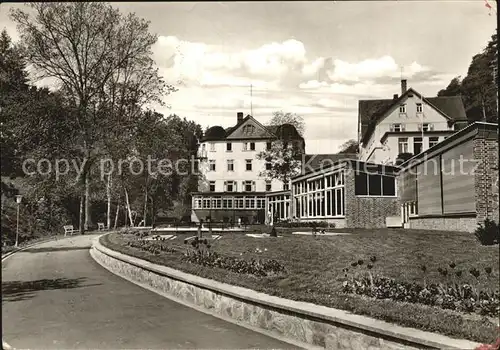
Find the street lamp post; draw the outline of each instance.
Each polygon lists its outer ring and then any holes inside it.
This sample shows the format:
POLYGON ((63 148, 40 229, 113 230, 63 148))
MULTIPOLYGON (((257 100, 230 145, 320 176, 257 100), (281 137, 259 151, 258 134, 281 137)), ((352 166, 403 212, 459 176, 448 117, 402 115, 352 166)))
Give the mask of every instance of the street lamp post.
POLYGON ((20 204, 22 200, 22 195, 16 195, 17 211, 17 221, 16 234, 15 247, 18 247, 19 239, 19 212, 20 204))

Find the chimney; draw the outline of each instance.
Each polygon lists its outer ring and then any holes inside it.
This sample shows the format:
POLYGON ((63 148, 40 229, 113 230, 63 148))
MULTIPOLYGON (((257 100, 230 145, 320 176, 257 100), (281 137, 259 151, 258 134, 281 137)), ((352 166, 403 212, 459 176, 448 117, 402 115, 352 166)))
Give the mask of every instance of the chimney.
POLYGON ((398 98, 398 94, 394 94, 393 97, 394 100, 397 100, 398 98))
POLYGON ((242 112, 237 112, 237 123, 241 122, 243 119, 243 117, 244 113, 242 112))
POLYGON ((404 94, 407 90, 407 81, 406 79, 402 79, 401 82, 401 94, 404 94))

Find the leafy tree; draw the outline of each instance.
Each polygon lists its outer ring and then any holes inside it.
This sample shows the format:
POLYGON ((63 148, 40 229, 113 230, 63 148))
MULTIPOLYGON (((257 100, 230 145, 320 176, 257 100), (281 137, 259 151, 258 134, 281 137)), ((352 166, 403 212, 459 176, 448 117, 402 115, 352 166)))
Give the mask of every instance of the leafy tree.
POLYGON ((259 175, 270 180, 277 180, 283 182, 283 184, 288 184, 292 177, 300 174, 301 168, 301 157, 303 152, 289 141, 279 139, 272 142, 271 149, 260 152, 257 156, 258 159, 263 160, 270 164, 269 168, 261 171, 259 175))
POLYGON ((347 141, 342 145, 340 147, 340 151, 337 153, 342 154, 357 154, 359 149, 359 144, 356 140, 352 139, 347 141))
POLYGON ((279 112, 274 112, 269 125, 275 128, 276 138, 271 141, 271 148, 263 151, 257 154, 257 159, 265 160, 267 164, 266 169, 260 172, 260 176, 264 177, 270 180, 277 180, 283 182, 283 184, 288 184, 291 178, 299 174, 301 169, 301 159, 304 152, 303 147, 303 139, 301 135, 304 131, 304 122, 302 117, 295 114, 279 112))
POLYGON ((461 95, 461 78, 462 77, 458 76, 454 78, 453 78, 449 84, 446 88, 439 91, 437 95, 438 96, 456 96, 461 95))
POLYGON ((10 38, 5 29, 0 34, 0 124, 1 128, 0 133, 0 146, 2 151, 1 164, 1 174, 10 176, 19 175, 20 173, 19 165, 16 159, 18 151, 16 146, 17 140, 12 125, 19 116, 13 112, 14 106, 18 107, 28 101, 27 95, 29 94, 28 75, 26 71, 26 64, 23 57, 18 48, 14 46, 10 38))
POLYGON ((173 91, 172 87, 165 84, 154 67, 151 48, 158 38, 149 33, 149 23, 132 14, 125 16, 108 4, 95 2, 80 2, 78 3, 30 3, 33 15, 20 9, 12 10, 11 18, 17 23, 22 45, 27 55, 27 61, 33 65, 40 77, 48 77, 56 79, 74 112, 72 115, 76 122, 78 134, 72 139, 73 147, 78 159, 85 164, 79 180, 85 185, 81 198, 85 198, 85 211, 80 212, 80 231, 90 224, 89 210, 90 204, 90 170, 100 156, 109 153, 110 143, 116 143, 118 139, 127 139, 130 135, 129 130, 143 105, 153 102, 162 103, 161 97, 173 91))
POLYGON ((439 91, 438 96, 446 96, 461 95, 463 100, 467 115, 468 120, 472 122, 480 120, 485 120, 491 122, 498 122, 497 115, 497 85, 493 74, 494 68, 498 65, 497 61, 498 57, 497 48, 497 35, 493 34, 485 49, 481 53, 477 54, 473 57, 466 76, 461 82, 459 77, 454 78, 450 83, 447 88, 439 91))
POLYGON ((303 137, 305 130, 305 125, 303 117, 299 115, 281 111, 274 112, 272 117, 268 124, 268 125, 273 126, 280 126, 285 124, 289 124, 294 126, 298 133, 303 137))

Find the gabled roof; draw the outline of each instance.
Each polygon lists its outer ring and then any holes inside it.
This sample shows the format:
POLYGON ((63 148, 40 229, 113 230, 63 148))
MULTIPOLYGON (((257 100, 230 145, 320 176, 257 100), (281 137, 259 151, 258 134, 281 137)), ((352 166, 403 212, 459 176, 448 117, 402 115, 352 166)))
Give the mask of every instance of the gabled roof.
POLYGON ((247 115, 247 116, 238 122, 230 131, 226 133, 226 138, 230 137, 234 132, 235 132, 244 124, 249 120, 250 120, 267 133, 269 137, 273 137, 275 136, 269 129, 269 128, 263 125, 250 115, 247 115))
POLYGON ((358 119, 361 125, 361 143, 365 142, 371 135, 378 121, 392 108, 403 100, 410 93, 415 94, 418 98, 422 98, 424 102, 430 105, 439 113, 451 122, 467 120, 463 102, 460 96, 454 96, 432 97, 428 98, 424 97, 412 88, 409 88, 406 92, 396 99, 359 100, 358 105, 358 119))
POLYGON ((248 115, 239 121, 238 121, 236 125, 232 127, 224 128, 220 126, 214 126, 209 128, 201 139, 200 142, 209 141, 217 141, 224 140, 231 136, 235 132, 244 124, 251 119, 253 123, 260 127, 268 134, 268 138, 273 138, 297 140, 298 139, 304 140, 293 125, 289 124, 277 125, 265 126, 258 121, 250 115, 248 115))

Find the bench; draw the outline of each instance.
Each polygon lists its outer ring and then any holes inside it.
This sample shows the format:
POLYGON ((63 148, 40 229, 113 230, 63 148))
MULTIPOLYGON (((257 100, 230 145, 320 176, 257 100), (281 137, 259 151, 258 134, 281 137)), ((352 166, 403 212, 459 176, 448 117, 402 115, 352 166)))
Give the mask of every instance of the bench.
POLYGON ((105 223, 97 223, 98 227, 98 231, 105 230, 106 228, 104 224, 105 223))
POLYGON ((76 234, 78 233, 78 230, 75 230, 73 225, 65 225, 67 226, 63 226, 64 230, 65 231, 64 236, 76 234))

